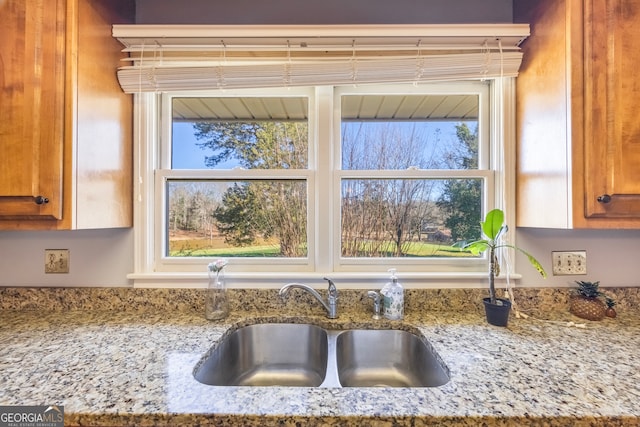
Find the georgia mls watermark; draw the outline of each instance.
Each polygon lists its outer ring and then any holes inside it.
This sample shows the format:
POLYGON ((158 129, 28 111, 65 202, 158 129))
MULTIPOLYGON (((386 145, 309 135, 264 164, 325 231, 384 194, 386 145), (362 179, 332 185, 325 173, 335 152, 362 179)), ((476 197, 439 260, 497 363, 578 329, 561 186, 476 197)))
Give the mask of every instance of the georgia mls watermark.
POLYGON ((44 406, 0 406, 0 427, 64 427, 64 406, 44 406))

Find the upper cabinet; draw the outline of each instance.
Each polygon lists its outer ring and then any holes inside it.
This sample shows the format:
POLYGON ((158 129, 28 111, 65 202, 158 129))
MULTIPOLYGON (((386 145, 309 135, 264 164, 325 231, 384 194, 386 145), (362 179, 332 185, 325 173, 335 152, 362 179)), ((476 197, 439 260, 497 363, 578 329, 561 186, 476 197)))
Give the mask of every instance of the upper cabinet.
POLYGON ((65 45, 65 13, 64 0, 21 1, 11 0, 0 4, 0 25, 3 35, 0 39, 0 84, 2 91, 0 98, 0 215, 30 216, 58 220, 62 219, 62 174, 64 123, 65 45))
POLYGON ((517 164, 518 226, 565 228, 640 228, 640 122, 640 86, 634 72, 640 69, 640 0, 514 0, 514 21, 531 23, 531 36, 522 44, 524 57, 517 83, 517 129, 518 157, 517 164))
POLYGON ((0 86, 2 91, 0 98, 0 229, 26 230, 128 227, 132 225, 132 98, 120 89, 115 75, 122 56, 120 44, 111 37, 111 24, 133 22, 135 10, 132 0, 0 0, 0 86))
POLYGON ((585 2, 585 49, 584 94, 585 184, 585 214, 587 218, 640 218, 640 83, 635 73, 640 71, 640 0, 592 0, 585 2))

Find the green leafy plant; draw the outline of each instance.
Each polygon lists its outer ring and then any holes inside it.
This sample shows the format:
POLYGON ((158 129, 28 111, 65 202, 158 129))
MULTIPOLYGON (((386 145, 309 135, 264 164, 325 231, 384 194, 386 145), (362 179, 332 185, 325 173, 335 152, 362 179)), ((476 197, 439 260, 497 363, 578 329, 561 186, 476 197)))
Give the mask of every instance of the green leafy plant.
POLYGON ((586 281, 575 281, 578 286, 577 293, 582 296, 589 298, 596 298, 604 294, 599 290, 599 281, 594 282, 586 281))
POLYGON ((543 278, 546 278, 546 273, 540 262, 528 252, 516 246, 503 242, 502 238, 508 232, 508 227, 504 222, 504 212, 499 209, 494 209, 487 213, 485 220, 480 222, 483 238, 472 242, 463 244, 462 248, 470 252, 476 256, 488 250, 489 252, 489 288, 491 304, 496 304, 495 281, 495 277, 500 274, 500 266, 496 251, 500 248, 511 248, 524 254, 528 259, 531 265, 540 273, 543 278))

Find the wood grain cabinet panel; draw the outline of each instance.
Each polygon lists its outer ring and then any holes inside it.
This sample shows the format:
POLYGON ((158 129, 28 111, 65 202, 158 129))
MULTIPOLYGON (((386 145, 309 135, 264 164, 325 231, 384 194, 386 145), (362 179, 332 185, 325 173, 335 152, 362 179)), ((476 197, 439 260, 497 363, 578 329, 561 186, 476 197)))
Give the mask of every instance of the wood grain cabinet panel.
POLYGON ((523 44, 524 59, 517 81, 517 225, 527 227, 558 228, 640 228, 640 86, 636 74, 640 69, 640 0, 514 0, 514 21, 531 23, 531 35, 523 44))
POLYGON ((122 57, 121 46, 111 36, 111 25, 115 23, 130 23, 134 21, 135 7, 132 0, 0 0, 0 84, 2 91, 0 101, 0 229, 22 230, 130 227, 132 223, 132 98, 121 91, 116 78, 116 70, 122 57))
POLYGON ((637 74, 640 70, 640 0, 590 0, 585 2, 585 164, 585 216, 589 218, 640 218, 640 81, 637 74))
POLYGON ((64 107, 65 51, 65 0, 45 0, 23 1, 13 0, 0 3, 0 85, 2 89, 0 97, 0 214, 60 220, 62 216, 62 178, 64 107))

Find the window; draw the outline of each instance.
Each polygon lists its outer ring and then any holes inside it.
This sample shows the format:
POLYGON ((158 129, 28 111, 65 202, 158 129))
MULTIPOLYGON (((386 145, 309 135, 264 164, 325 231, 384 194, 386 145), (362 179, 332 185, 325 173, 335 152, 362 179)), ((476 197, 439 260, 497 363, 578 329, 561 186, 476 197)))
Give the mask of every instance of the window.
POLYGON ((232 259, 226 270, 231 286, 275 287, 290 279, 319 283, 328 274, 344 287, 371 287, 371 280, 385 278, 389 267, 397 267, 406 286, 472 286, 485 276, 487 260, 450 250, 452 241, 469 237, 478 214, 496 206, 504 209, 509 223, 514 223, 514 83, 522 58, 520 44, 529 34, 528 24, 428 25, 374 25, 294 26, 159 26, 114 25, 113 34, 131 56, 117 71, 124 92, 136 94, 136 139, 137 203, 134 212, 135 272, 129 276, 136 286, 203 286, 206 263, 213 257, 228 256, 232 259), (199 164, 182 155, 197 152, 199 164))
POLYGON ((346 271, 387 268, 390 262, 405 271, 459 271, 477 266, 468 254, 452 247, 453 242, 479 239, 478 226, 486 200, 493 196, 493 172, 489 169, 488 142, 488 85, 478 82, 403 87, 399 86, 352 88, 336 88, 336 103, 340 108, 340 133, 335 137, 339 144, 340 161, 335 173, 340 182, 340 201, 336 216, 339 227, 334 232, 340 252, 335 254, 334 268, 346 271))
POLYGON ((228 276, 240 286, 259 286, 291 277, 314 279, 328 274, 357 285, 393 267, 406 274, 404 282, 424 283, 425 278, 437 279, 438 287, 445 281, 485 276, 486 261, 450 247, 455 241, 479 237, 477 224, 483 211, 509 198, 504 165, 510 154, 501 145, 511 126, 508 117, 510 78, 496 86, 496 80, 431 84, 370 85, 248 90, 207 91, 140 95, 140 132, 156 143, 139 153, 139 168, 156 176, 151 184, 141 179, 140 194, 141 204, 137 218, 150 218, 136 243, 147 249, 136 261, 138 273, 131 277, 142 285, 158 286, 158 272, 173 286, 195 282, 213 257, 231 258, 228 276))
POLYGON ((159 190, 167 193, 166 206, 167 215, 163 221, 165 245, 163 255, 169 258, 198 257, 224 257, 250 260, 249 264, 264 262, 267 258, 286 259, 288 263, 297 258, 309 259, 307 228, 310 169, 309 164, 309 96, 219 96, 197 95, 189 97, 167 97, 167 102, 171 102, 171 136, 166 139, 170 144, 170 167, 162 172, 166 178, 164 187, 159 190), (203 176, 190 175, 189 170, 195 170, 203 176))

